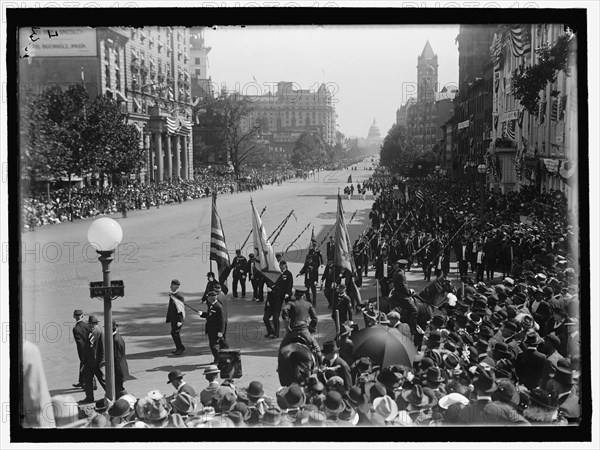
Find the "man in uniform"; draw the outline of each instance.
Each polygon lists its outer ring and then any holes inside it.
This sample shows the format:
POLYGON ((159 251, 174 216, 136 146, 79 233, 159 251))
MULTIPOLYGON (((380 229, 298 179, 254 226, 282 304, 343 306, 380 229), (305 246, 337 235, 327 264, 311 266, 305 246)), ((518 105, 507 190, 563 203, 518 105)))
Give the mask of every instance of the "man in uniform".
MULTIPOLYGON (((83 310, 77 309, 73 312, 73 317, 76 321, 72 331, 76 345, 78 355, 80 362, 78 379, 78 383, 73 385, 73 387, 83 388, 83 384, 82 381, 83 377, 84 355, 84 351, 90 328, 83 320, 83 310)), ((94 387, 95 389, 95 382, 94 387)))
POLYGON ((218 351, 220 350, 224 335, 224 329, 226 321, 224 314, 223 308, 217 300, 217 294, 214 290, 208 293, 207 300, 207 311, 199 313, 200 317, 207 319, 205 330, 205 333, 208 335, 210 348, 215 360, 210 364, 218 364, 218 351))
POLYGON ((334 236, 329 236, 329 241, 327 244, 327 249, 326 251, 327 255, 327 259, 331 258, 333 261, 334 255, 335 244, 334 241, 334 236))
POLYGON ((275 284, 279 287, 279 291, 281 296, 281 302, 286 303, 292 298, 293 292, 292 293, 293 285, 293 277, 292 273, 288 269, 287 262, 284 260, 280 260, 279 262, 282 275, 278 279, 275 284))
POLYGON ((306 287, 297 287, 295 290, 295 300, 289 302, 283 307, 282 314, 283 319, 289 322, 288 329, 290 330, 283 339, 280 348, 284 347, 293 341, 295 337, 300 337, 304 339, 315 355, 319 364, 322 359, 321 351, 318 343, 312 334, 316 331, 316 327, 318 322, 318 317, 312 304, 306 300, 306 287))
POLYGON ((395 270, 392 278, 394 289, 392 296, 393 301, 402 309, 402 317, 406 317, 406 320, 411 330, 411 333, 416 336, 417 332, 417 317, 418 311, 413 299, 411 291, 408 286, 404 270, 408 263, 406 260, 402 259, 395 264, 395 270))
POLYGON ((319 263, 315 256, 314 249, 310 248, 306 257, 304 265, 299 272, 297 276, 305 275, 305 280, 304 284, 307 289, 307 300, 312 303, 313 306, 316 307, 316 285, 318 281, 318 273, 319 263))
POLYGON ((253 296, 252 300, 256 302, 264 301, 264 290, 264 279, 257 266, 258 262, 253 253, 250 253, 248 262, 246 268, 246 273, 248 273, 250 277, 250 281, 252 285, 253 289, 253 296))
POLYGON ((346 291, 345 285, 341 283, 336 286, 336 293, 334 299, 332 311, 332 318, 335 322, 336 318, 336 312, 339 312, 339 322, 341 322, 337 325, 341 328, 344 323, 352 321, 352 304, 351 300, 346 291))
POLYGON ((279 320, 282 306, 282 295, 280 285, 276 283, 271 287, 267 287, 267 296, 264 309, 263 321, 267 331, 264 337, 274 339, 279 338, 280 324, 279 320), (270 321, 272 317, 273 325, 270 321))
POLYGON ((204 304, 206 302, 208 293, 214 290, 214 288, 215 284, 220 283, 216 280, 214 272, 213 273, 212 271, 207 273, 207 283, 203 296, 201 300, 204 304))
POLYGON ((233 260, 231 265, 231 269, 233 274, 233 278, 232 287, 233 298, 238 298, 238 291, 237 293, 238 281, 241 286, 241 298, 245 300, 246 290, 246 276, 247 272, 245 271, 248 261, 241 253, 241 249, 236 249, 236 255, 233 260))
POLYGON ((185 306, 184 297, 178 292, 180 285, 179 279, 172 279, 170 289, 168 311, 167 310, 166 323, 171 323, 171 333, 176 349, 170 353, 177 355, 182 354, 185 350, 185 346, 183 345, 180 337, 180 333, 185 317, 185 306))

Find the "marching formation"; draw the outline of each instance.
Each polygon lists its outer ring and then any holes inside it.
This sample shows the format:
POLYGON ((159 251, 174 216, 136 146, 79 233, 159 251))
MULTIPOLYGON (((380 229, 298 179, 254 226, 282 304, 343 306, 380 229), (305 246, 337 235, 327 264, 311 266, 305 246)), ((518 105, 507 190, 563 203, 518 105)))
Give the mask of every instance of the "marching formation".
POLYGON ((280 253, 276 255, 256 207, 251 203, 254 250, 246 259, 239 249, 231 262, 214 194, 211 233, 211 260, 216 262, 216 272, 209 272, 203 299, 207 310, 198 311, 186 304, 177 279, 171 281, 166 320, 170 324, 175 356, 186 352, 181 336, 188 308, 206 320, 205 330, 214 360, 203 370, 207 383, 204 388, 187 384, 182 370, 171 371, 167 379, 176 392, 167 396, 157 387, 139 398, 127 392, 124 383, 128 374, 124 343, 114 322, 116 401, 104 399, 94 402, 95 379, 104 389, 102 331, 93 315, 84 324, 81 309, 74 312, 77 324, 74 330, 81 367, 77 387, 83 387, 87 396, 75 410, 64 406, 77 404, 71 396, 54 396, 54 426, 131 427, 380 426, 423 426, 576 424, 580 421, 579 378, 580 367, 577 275, 564 199, 559 191, 538 195, 526 190, 509 194, 489 193, 483 214, 478 216, 477 192, 449 184, 442 194, 431 179, 405 180, 378 170, 362 186, 375 194, 367 229, 351 244, 341 199, 338 193, 336 222, 319 244, 313 232, 306 258, 296 277, 303 277, 303 284, 294 286, 294 276, 280 253), (236 306, 229 298, 264 303, 265 338, 280 341, 276 367, 281 387, 269 397, 258 380, 236 385, 241 373, 241 359, 232 361, 227 340, 228 309, 236 306), (319 344, 318 292, 322 290, 336 328, 335 338, 319 344), (418 269, 429 284, 420 293, 410 288, 406 273, 418 269), (373 272, 377 296, 362 300, 369 271, 373 272), (325 255, 319 250, 328 238, 325 255), (232 274, 231 295, 226 284, 232 274), (66 418, 65 411, 76 411, 66 418))

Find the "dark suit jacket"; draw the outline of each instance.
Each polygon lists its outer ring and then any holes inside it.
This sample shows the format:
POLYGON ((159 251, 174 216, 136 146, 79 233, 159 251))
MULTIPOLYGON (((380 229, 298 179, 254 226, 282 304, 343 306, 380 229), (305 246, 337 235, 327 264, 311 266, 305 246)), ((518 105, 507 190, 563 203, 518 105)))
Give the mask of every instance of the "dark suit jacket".
POLYGON ((118 332, 113 335, 115 374, 120 374, 124 380, 129 376, 128 364, 126 358, 126 352, 125 343, 121 335, 118 332))
POLYGON ((192 397, 196 397, 196 393, 193 387, 186 383, 179 389, 178 393, 180 393, 184 392, 188 394, 192 397))
POLYGON ((91 330, 85 345, 84 352, 84 363, 88 366, 93 367, 97 367, 104 363, 104 337, 102 328, 100 326, 96 326, 95 330, 91 330), (93 344, 92 346, 90 338, 93 334, 93 344))
POLYGON ((288 295, 288 301, 292 297, 293 279, 293 275, 289 270, 285 270, 282 274, 278 279, 274 285, 278 287, 282 302, 286 294, 288 295))
POLYGON ((340 376, 344 381, 344 385, 346 389, 349 389, 352 385, 351 370, 347 363, 339 355, 335 358, 331 364, 328 359, 324 361, 325 366, 330 367, 341 366, 335 370, 336 375, 340 376))
POLYGON ((544 368, 544 364, 546 360, 546 356, 542 353, 536 350, 528 349, 517 357, 515 364, 515 369, 518 377, 521 384, 523 384, 530 390, 536 388, 541 379, 542 373, 544 368))
POLYGON ((310 329, 316 329, 318 317, 312 304, 305 299, 298 299, 289 302, 284 306, 282 315, 284 319, 289 318, 290 323, 290 327, 304 323, 310 329))
POLYGON ((73 334, 76 345, 77 351, 80 361, 84 361, 84 351, 86 343, 90 330, 89 325, 82 320, 79 320, 75 325, 73 329, 73 334))
POLYGON ((235 256, 231 264, 231 267, 234 279, 238 279, 243 277, 247 274, 246 270, 248 261, 244 256, 235 256))
MULTIPOLYGON (((184 318, 182 313, 178 312, 175 304, 169 295, 169 302, 168 309, 166 317, 166 323, 171 323, 184 322, 184 318)), ((184 297, 178 293, 173 294, 173 296, 182 301, 184 301, 184 297)))
POLYGON ((268 292, 265 304, 265 307, 269 305, 274 311, 281 311, 283 301, 280 287, 276 284, 271 288, 271 292, 268 292))
POLYGON ((405 273, 402 269, 398 269, 400 270, 395 271, 392 278, 394 287, 395 294, 401 297, 409 297, 410 295, 405 273))
POLYGON ((207 320, 205 331, 206 334, 224 332, 225 319, 222 305, 216 300, 212 305, 208 305, 207 311, 201 313, 201 317, 206 318, 207 320))

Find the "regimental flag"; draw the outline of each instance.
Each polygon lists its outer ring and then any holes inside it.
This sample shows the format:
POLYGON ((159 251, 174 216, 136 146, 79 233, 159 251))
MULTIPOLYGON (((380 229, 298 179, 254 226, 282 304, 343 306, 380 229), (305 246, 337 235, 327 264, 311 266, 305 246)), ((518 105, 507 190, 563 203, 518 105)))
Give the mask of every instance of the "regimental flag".
POLYGON ((268 287, 275 283, 282 273, 273 250, 271 243, 270 243, 260 217, 251 199, 251 203, 253 218, 253 230, 254 248, 256 252, 256 258, 258 261, 257 269, 266 278, 268 287))
POLYGON ((221 220, 218 214, 216 204, 216 199, 217 195, 213 192, 212 203, 211 236, 210 255, 210 260, 216 261, 217 265, 219 283, 221 283, 224 293, 227 293, 226 284, 227 278, 231 270, 229 255, 227 250, 226 243, 221 220))
POLYGON ((352 272, 355 270, 354 263, 351 252, 352 247, 350 243, 344 216, 344 212, 340 195, 338 193, 338 204, 334 237, 334 266, 344 268, 352 272))
MULTIPOLYGON (((356 270, 352 252, 352 248, 344 216, 344 212, 340 195, 338 193, 338 207, 335 227, 334 250, 334 259, 333 263, 334 267, 347 270, 354 275, 356 270)), ((354 277, 350 277, 350 282, 346 284, 347 293, 350 297, 354 305, 362 305, 362 300, 359 290, 354 281, 354 277)))

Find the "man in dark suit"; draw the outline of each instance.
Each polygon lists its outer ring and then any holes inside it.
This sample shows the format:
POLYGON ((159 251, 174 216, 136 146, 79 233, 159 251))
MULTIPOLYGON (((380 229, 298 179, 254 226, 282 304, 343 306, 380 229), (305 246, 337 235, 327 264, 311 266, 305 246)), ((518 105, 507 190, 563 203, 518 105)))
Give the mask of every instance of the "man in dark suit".
POLYGON ((83 379, 84 354, 84 350, 87 338, 89 334, 90 328, 83 320, 83 310, 77 309, 73 312, 73 317, 76 321, 72 331, 75 342, 80 363, 79 368, 78 383, 72 386, 75 387, 83 388, 82 378, 83 379))
POLYGON ((196 393, 193 387, 186 383, 183 379, 184 374, 179 370, 173 370, 168 375, 168 379, 167 384, 172 384, 176 391, 171 398, 174 398, 181 393, 185 393, 189 394, 192 398, 196 397, 196 393))
POLYGON ((304 265, 299 272, 297 276, 305 275, 305 280, 304 284, 307 289, 307 300, 312 303, 312 305, 316 307, 316 300, 317 294, 316 285, 318 282, 318 274, 319 263, 316 257, 315 259, 314 249, 310 248, 306 257, 304 265))
POLYGON ((178 291, 181 283, 176 279, 171 281, 169 297, 169 303, 166 318, 166 323, 171 323, 171 333, 176 349, 170 353, 177 355, 182 354, 185 350, 185 346, 183 345, 180 337, 180 333, 185 317, 185 303, 184 298, 178 291))
POLYGON ((329 241, 327 244, 327 248, 326 253, 328 260, 330 257, 333 261, 334 255, 334 251, 335 247, 334 236, 329 236, 329 241))
POLYGON ((96 316, 91 315, 88 320, 90 331, 84 349, 84 364, 83 385, 86 396, 82 403, 90 403, 94 401, 93 388, 93 379, 95 376, 101 385, 106 391, 106 386, 102 369, 105 363, 104 358, 104 338, 103 331, 96 316))
POLYGON ((458 263, 459 273, 460 278, 466 277, 468 272, 468 264, 470 249, 469 243, 467 241, 463 236, 455 246, 455 250, 456 258, 458 263))
MULTIPOLYGON (((493 413, 495 404, 492 400, 492 393, 497 390, 497 386, 493 369, 478 364, 475 371, 473 381, 476 397, 458 413, 458 422, 471 425, 488 425, 494 422, 495 416, 493 413)), ((447 417, 455 417, 455 411, 447 410, 447 417)))
POLYGON ((328 259, 323 273, 321 279, 321 286, 323 286, 323 282, 325 282, 324 291, 325 296, 327 300, 329 309, 331 309, 333 304, 333 298, 334 294, 332 285, 334 281, 334 274, 333 259, 328 259))
POLYGON ((539 352, 537 348, 543 341, 535 331, 531 331, 527 333, 524 343, 528 349, 517 356, 515 364, 515 369, 520 383, 527 387, 530 391, 538 387, 541 379, 546 357, 543 353, 539 352))
POLYGON ((125 379, 129 377, 129 373, 128 364, 126 358, 126 352, 125 343, 122 337, 118 331, 119 324, 113 319, 112 324, 113 335, 114 355, 115 388, 115 396, 118 398, 127 393, 123 384, 125 379))
POLYGON ((293 277, 292 273, 288 269, 287 262, 284 260, 280 260, 279 263, 282 274, 276 282, 279 288, 281 297, 282 303, 286 303, 292 298, 293 294, 293 277))
POLYGON ((272 287, 267 287, 267 296, 264 309, 263 321, 267 331, 266 338, 273 338, 271 339, 279 338, 280 326, 280 319, 279 321, 282 305, 282 299, 281 288, 276 282, 272 287), (272 317, 273 324, 270 322, 272 317))
POLYGON ((238 298, 238 290, 237 292, 238 282, 239 282, 241 286, 241 298, 245 300, 246 290, 246 278, 247 274, 246 269, 248 261, 241 253, 241 249, 236 249, 236 255, 233 259, 231 266, 233 277, 232 288, 233 298, 238 298))
POLYGON ((217 294, 214 290, 208 293, 207 300, 207 312, 200 312, 200 316, 207 319, 205 332, 208 336, 210 348, 215 360, 210 364, 218 364, 218 355, 224 335, 225 318, 223 309, 221 305, 217 300, 217 294))
POLYGON ((392 278, 394 289, 391 299, 395 304, 401 308, 401 317, 406 318, 406 322, 409 326, 414 337, 417 335, 417 322, 418 310, 412 298, 412 295, 408 287, 406 277, 404 270, 408 263, 406 260, 398 260, 395 265, 395 270, 392 278))
POLYGON ((250 281, 252 285, 253 289, 253 296, 252 300, 256 302, 264 301, 264 279, 262 275, 259 271, 259 267, 258 262, 254 254, 250 252, 248 262, 246 267, 246 271, 249 275, 250 281))
POLYGON ((323 365, 326 367, 332 368, 336 375, 341 377, 344 381, 344 387, 347 391, 352 385, 351 370, 347 363, 339 355, 339 347, 335 341, 328 341, 324 343, 323 350, 323 365))

